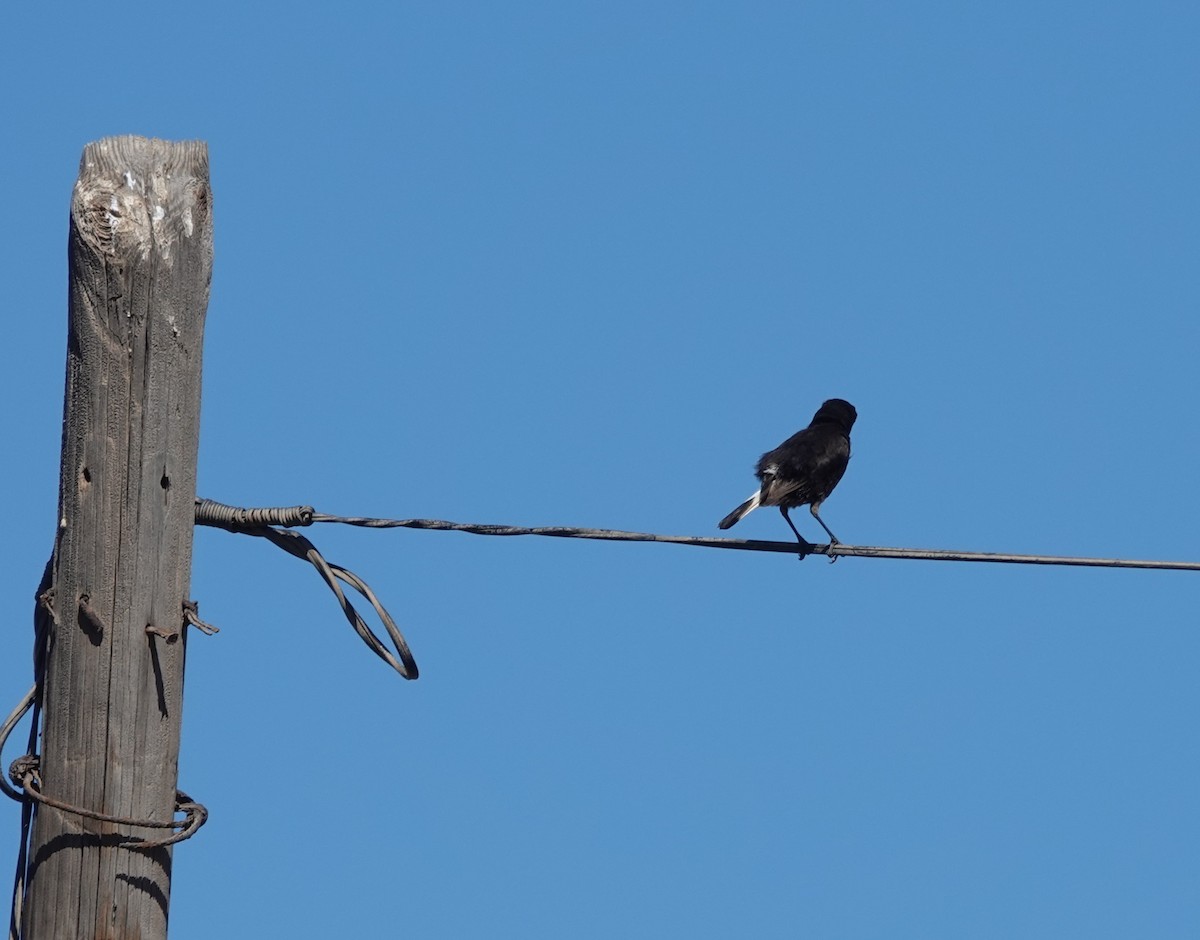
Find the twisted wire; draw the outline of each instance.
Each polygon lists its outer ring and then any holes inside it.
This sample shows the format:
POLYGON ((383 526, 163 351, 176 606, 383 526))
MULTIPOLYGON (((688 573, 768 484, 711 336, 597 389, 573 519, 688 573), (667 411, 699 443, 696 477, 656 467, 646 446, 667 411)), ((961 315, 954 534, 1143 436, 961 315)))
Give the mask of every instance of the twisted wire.
POLYGON ((541 527, 460 523, 430 519, 395 519, 337 516, 313 512, 312 523, 334 523, 373 528, 404 528, 462 532, 488 536, 537 536, 617 541, 656 542, 722 549, 790 554, 817 554, 832 558, 852 557, 1068 566, 1200 571, 1200 562, 1148 560, 963 551, 854 545, 841 543, 812 545, 802 551, 795 541, 782 542, 712 537, 675 536, 617 530, 557 526, 541 527))
POLYGON ((289 527, 312 525, 314 514, 312 506, 248 509, 230 506, 208 499, 196 499, 196 523, 222 528, 232 532, 265 538, 288 553, 312 564, 333 593, 352 628, 370 649, 404 678, 412 680, 419 676, 419 671, 408 643, 392 617, 366 582, 347 569, 327 561, 312 542, 289 527), (391 649, 373 632, 338 583, 344 583, 360 594, 375 611, 393 645, 391 649))

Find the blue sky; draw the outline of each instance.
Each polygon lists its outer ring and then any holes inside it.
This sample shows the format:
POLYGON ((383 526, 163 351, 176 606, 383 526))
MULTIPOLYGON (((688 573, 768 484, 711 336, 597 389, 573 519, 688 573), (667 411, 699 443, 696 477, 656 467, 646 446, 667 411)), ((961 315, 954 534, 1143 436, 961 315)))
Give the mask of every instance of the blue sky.
MULTIPOLYGON (((1200 11, 1186 3, 611 3, 147 4, 14 9, 1 71, 9 223, 0 230, 9 339, 2 347, 8 562, 0 570, 0 690, 14 702, 29 684, 31 598, 53 538, 61 425, 68 200, 84 143, 119 132, 208 141, 215 198, 216 266, 206 331, 200 493, 236 505, 314 504, 322 512, 706 535, 753 488, 752 464, 836 395, 858 406, 853 461, 822 516, 846 543, 1200 560, 1195 494, 1200 223, 1200 11)), ((322 528, 311 534, 328 557, 365 576, 402 623, 423 674, 403 683, 360 644, 311 570, 258 540, 197 531, 192 593, 221 634, 190 639, 180 785, 211 809, 211 823, 176 851, 171 937, 681 937, 1193 937, 1200 914, 1197 574, 794 558, 660 546, 322 528)), ((784 539, 787 526, 771 511, 752 514, 730 535, 784 539)), ((0 855, 15 856, 18 809, 0 804, 0 855)))

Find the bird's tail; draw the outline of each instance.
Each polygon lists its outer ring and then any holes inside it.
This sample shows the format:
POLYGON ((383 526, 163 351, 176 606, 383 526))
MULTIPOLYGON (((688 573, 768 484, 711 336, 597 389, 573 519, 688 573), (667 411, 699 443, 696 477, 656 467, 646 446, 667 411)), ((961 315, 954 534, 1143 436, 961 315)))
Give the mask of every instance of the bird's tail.
POLYGON ((756 491, 752 496, 745 501, 719 522, 719 529, 724 530, 730 528, 738 522, 746 515, 760 505, 760 491, 756 491))

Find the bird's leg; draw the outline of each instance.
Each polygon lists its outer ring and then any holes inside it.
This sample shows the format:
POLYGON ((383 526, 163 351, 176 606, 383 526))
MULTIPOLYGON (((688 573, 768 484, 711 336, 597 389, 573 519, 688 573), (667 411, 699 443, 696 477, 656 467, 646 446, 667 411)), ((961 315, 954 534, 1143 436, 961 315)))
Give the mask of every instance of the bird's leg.
MULTIPOLYGON (((810 509, 811 513, 829 536, 831 549, 835 545, 840 544, 837 538, 819 516, 818 511, 820 503, 818 502, 810 505, 810 509)), ((835 562, 838 556, 830 553, 830 563, 835 562)))
POLYGON ((780 511, 784 518, 795 535, 801 547, 801 551, 800 558, 803 559, 807 554, 811 552, 814 546, 802 537, 790 519, 787 507, 780 506, 780 511))
POLYGON ((834 534, 823 521, 818 514, 818 510, 820 503, 815 503, 810 506, 811 514, 827 533, 830 538, 832 544, 839 544, 839 541, 834 534))

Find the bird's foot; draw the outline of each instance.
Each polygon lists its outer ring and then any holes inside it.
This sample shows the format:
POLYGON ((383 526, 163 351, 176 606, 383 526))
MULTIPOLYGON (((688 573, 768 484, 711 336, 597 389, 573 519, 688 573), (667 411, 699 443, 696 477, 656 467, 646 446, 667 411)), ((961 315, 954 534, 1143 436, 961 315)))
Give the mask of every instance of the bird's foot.
POLYGON ((811 543, 800 539, 799 546, 798 560, 802 561, 817 548, 813 543, 811 543))
POLYGON ((829 563, 832 564, 836 562, 840 556, 832 552, 832 549, 836 546, 841 544, 841 542, 831 535, 830 542, 827 551, 829 558, 829 563))

